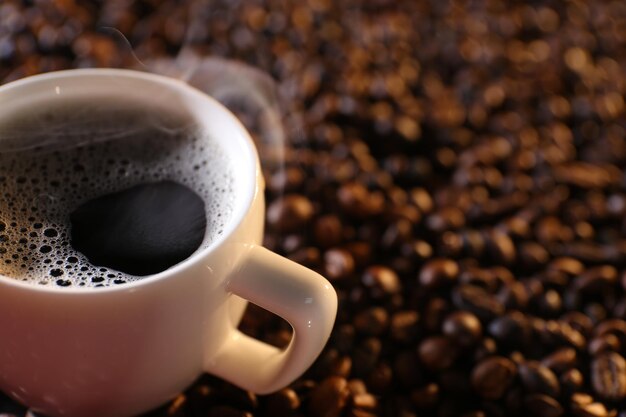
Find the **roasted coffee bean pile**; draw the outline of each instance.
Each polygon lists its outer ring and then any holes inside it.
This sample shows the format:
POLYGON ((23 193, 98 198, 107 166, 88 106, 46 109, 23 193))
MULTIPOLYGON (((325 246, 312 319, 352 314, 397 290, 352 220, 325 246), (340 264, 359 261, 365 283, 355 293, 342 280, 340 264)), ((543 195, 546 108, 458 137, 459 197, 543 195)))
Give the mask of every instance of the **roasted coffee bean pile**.
MULTIPOLYGON (((335 417, 492 416, 585 417, 626 416, 626 110, 626 4, 622 1, 519 1, 491 0, 483 2, 366 0, 251 1, 28 1, 4 0, 0 5, 0 79, 6 81, 48 70, 90 66, 139 66, 125 41, 107 26, 125 34, 139 59, 176 55, 184 47, 203 54, 239 59, 266 71, 278 80, 290 128, 284 167, 271 150, 261 146, 268 187, 266 246, 324 274, 336 287, 341 305, 332 337, 316 364, 292 386, 270 396, 255 396, 207 375, 152 416, 292 416, 335 417)), ((247 332, 281 347, 291 338, 288 324, 252 306, 241 326, 247 332)), ((5 399, 3 412, 19 414, 21 410, 5 399)))

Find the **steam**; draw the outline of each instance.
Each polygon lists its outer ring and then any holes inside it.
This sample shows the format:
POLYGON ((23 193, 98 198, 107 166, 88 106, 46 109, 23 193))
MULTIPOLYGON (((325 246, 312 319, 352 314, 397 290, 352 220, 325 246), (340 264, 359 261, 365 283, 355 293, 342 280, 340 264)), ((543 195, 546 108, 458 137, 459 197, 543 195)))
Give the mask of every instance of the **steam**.
POLYGON ((46 109, 45 105, 40 108, 18 108, 13 113, 6 115, 0 124, 0 154, 6 154, 24 152, 43 154, 62 151, 110 142, 135 136, 154 128, 164 133, 175 134, 183 132, 191 126, 191 120, 168 117, 158 116, 157 105, 151 112, 144 103, 141 107, 145 109, 141 118, 133 119, 130 114, 121 111, 117 113, 118 123, 106 123, 101 119, 100 110, 107 110, 107 106, 102 103, 87 99, 80 108, 75 108, 73 113, 62 112, 56 106, 46 109), (93 135, 94 129, 97 129, 98 135, 93 135))
POLYGON ((105 26, 100 28, 102 31, 109 32, 113 34, 113 36, 118 37, 121 41, 127 48, 127 49, 133 58, 141 67, 146 68, 146 66, 137 55, 134 50, 131 43, 128 39, 119 29, 109 26, 105 26))
MULTIPOLYGON (((291 136, 300 134, 302 122, 296 114, 286 117, 281 105, 281 97, 277 83, 266 72, 238 61, 217 57, 207 57, 196 52, 191 46, 206 35, 206 22, 210 20, 211 5, 209 0, 200 0, 191 7, 181 50, 176 57, 145 58, 140 59, 127 37, 117 28, 106 26, 100 28, 119 40, 127 52, 135 63, 135 69, 171 77, 185 82, 217 100, 234 113, 247 128, 256 144, 263 167, 273 172, 284 170, 287 125, 291 136)), ((154 99, 167 100, 167 96, 154 99)))
POLYGON ((258 69, 237 61, 216 57, 203 57, 186 47, 176 58, 162 58, 145 61, 146 69, 151 72, 176 78, 184 81, 220 102, 236 114, 251 132, 259 148, 261 161, 274 167, 278 164, 281 169, 284 162, 285 143, 286 137, 280 100, 277 85, 268 74, 258 69))

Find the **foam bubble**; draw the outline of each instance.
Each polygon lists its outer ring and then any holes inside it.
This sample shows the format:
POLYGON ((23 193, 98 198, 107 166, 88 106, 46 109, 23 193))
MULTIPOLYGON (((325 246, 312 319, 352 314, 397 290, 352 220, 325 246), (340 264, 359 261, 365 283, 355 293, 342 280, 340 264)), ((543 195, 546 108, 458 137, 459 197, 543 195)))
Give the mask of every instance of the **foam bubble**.
POLYGON ((221 233, 232 212, 235 197, 233 167, 219 144, 197 128, 190 120, 172 116, 157 105, 150 107, 134 103, 74 101, 31 109, 28 114, 13 115, 0 122, 0 274, 30 283, 62 287, 95 287, 121 284, 142 278, 92 264, 70 245, 69 214, 79 205, 98 196, 123 190, 142 183, 171 180, 189 187, 204 200, 207 220, 207 230, 200 250, 207 247, 221 233))

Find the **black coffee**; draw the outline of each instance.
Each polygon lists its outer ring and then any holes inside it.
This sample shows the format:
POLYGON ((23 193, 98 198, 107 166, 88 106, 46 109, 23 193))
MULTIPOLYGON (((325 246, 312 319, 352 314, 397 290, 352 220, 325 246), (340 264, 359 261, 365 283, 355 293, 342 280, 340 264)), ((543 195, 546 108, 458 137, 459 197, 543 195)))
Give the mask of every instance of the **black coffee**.
POLYGON ((104 99, 96 102, 87 100, 46 104, 10 115, 0 119, 0 274, 31 283, 67 287, 103 286, 133 281, 164 270, 186 259, 198 250, 206 247, 221 234, 232 210, 234 199, 232 166, 221 147, 189 119, 167 112, 157 104, 149 105, 130 102, 123 104, 104 99))
POLYGON ((159 182, 138 185, 125 190, 96 198, 83 204, 71 213, 71 246, 85 255, 92 264, 109 267, 128 274, 143 276, 158 273, 184 260, 194 253, 202 243, 206 228, 206 218, 204 201, 192 190, 180 184, 170 181, 159 182))

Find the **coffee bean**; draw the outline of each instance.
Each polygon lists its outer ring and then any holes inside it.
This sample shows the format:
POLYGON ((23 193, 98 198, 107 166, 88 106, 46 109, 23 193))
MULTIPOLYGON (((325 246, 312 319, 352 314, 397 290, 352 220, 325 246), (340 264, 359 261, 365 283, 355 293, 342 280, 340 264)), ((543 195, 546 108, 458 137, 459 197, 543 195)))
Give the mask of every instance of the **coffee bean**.
POLYGON ((357 267, 362 267, 368 264, 371 260, 371 256, 372 248, 370 244, 365 242, 358 241, 354 241, 347 244, 343 246, 346 251, 350 253, 353 258, 355 263, 357 267))
POLYGON ((557 258, 551 261, 548 267, 551 270, 567 273, 570 277, 574 277, 579 275, 583 272, 584 268, 584 264, 578 260, 574 258, 568 257, 560 257, 562 258, 557 258))
POLYGON ((367 388, 363 380, 359 379, 352 379, 348 381, 348 388, 350 391, 351 395, 356 396, 356 395, 365 394, 367 393, 367 388))
POLYGON ((534 299, 538 298, 543 294, 546 289, 546 287, 540 279, 534 277, 524 281, 525 286, 529 296, 529 298, 534 299))
POLYGON ((526 359, 522 353, 518 351, 514 351, 510 353, 508 357, 515 363, 519 366, 521 364, 526 363, 526 359))
POLYGON ((278 194, 284 192, 292 192, 297 191, 304 181, 305 175, 302 169, 292 166, 278 171, 269 178, 268 187, 274 192, 278 194))
POLYGON ((490 323, 488 327, 489 332, 500 344, 508 346, 518 346, 522 347, 529 342, 530 334, 530 327, 526 318, 522 313, 515 311, 507 313, 506 315, 497 318, 490 323))
POLYGON ((346 378, 350 376, 351 372, 352 364, 352 359, 348 356, 342 356, 337 358, 334 362, 330 364, 329 375, 333 375, 342 377, 346 378))
POLYGON ((572 406, 572 412, 574 416, 579 417, 607 417, 615 414, 609 414, 604 404, 596 402, 591 403, 572 406))
POLYGON ((515 282, 509 285, 504 285, 500 290, 497 295, 497 299, 508 309, 524 309, 527 307, 529 300, 529 296, 527 288, 523 284, 519 282, 515 282))
POLYGON ((478 258, 482 257, 485 253, 487 244, 487 240, 485 234, 479 231, 470 229, 471 230, 465 230, 461 232, 462 246, 465 251, 471 256, 478 258))
POLYGON ((561 297, 557 291, 553 290, 547 290, 539 296, 534 298, 534 303, 536 303, 537 307, 543 316, 548 317, 555 317, 561 312, 562 308, 562 302, 561 297))
POLYGON ((285 388, 275 393, 270 395, 265 398, 265 409, 267 414, 272 415, 288 416, 296 411, 300 406, 301 402, 295 391, 289 388, 285 388))
POLYGON ((325 252, 323 256, 325 276, 331 281, 345 279, 353 273, 355 266, 353 257, 348 251, 341 249, 330 249, 325 252))
MULTIPOLYGON (((482 288, 489 292, 494 292, 501 283, 498 275, 489 269, 475 268, 470 266, 465 268, 461 274, 459 280, 462 284, 467 284, 482 288)), ((502 276, 506 277, 506 273, 502 276)))
POLYGON ((617 246, 608 246, 586 241, 575 241, 567 244, 559 245, 555 245, 551 248, 554 255, 571 257, 576 258, 584 262, 593 264, 606 263, 617 263, 624 255, 621 247, 617 246))
POLYGON ((281 329, 274 331, 269 331, 266 335, 264 339, 266 342, 278 348, 283 349, 287 347, 291 341, 292 337, 292 331, 285 329, 281 329))
POLYGON ((559 321, 567 323, 572 327, 579 331, 583 336, 590 336, 591 332, 594 327, 593 323, 589 317, 579 312, 572 311, 565 314, 561 317, 559 321))
POLYGON ((584 376, 579 370, 574 368, 569 370, 562 373, 559 379, 561 386, 565 392, 573 393, 579 390, 583 387, 584 381, 584 376))
POLYGON ((347 214, 362 218, 373 216, 381 213, 384 206, 384 198, 378 194, 370 193, 362 184, 356 183, 349 183, 341 186, 337 193, 337 198, 341 207, 347 214))
POLYGON ((304 247, 293 252, 288 255, 288 258, 297 263, 301 264, 310 268, 318 268, 321 262, 321 254, 318 248, 312 247, 304 247))
POLYGON ((419 275, 419 282, 426 287, 438 287, 452 284, 457 280, 459 272, 459 268, 457 263, 449 259, 434 259, 425 264, 422 268, 419 275))
POLYGON ((594 398, 589 394, 581 392, 573 393, 570 397, 570 403, 572 407, 576 407, 590 404, 594 402, 594 398))
POLYGON ((620 341, 616 335, 608 333, 594 338, 589 342, 588 347, 589 355, 596 356, 604 352, 611 351, 615 351, 619 352, 621 345, 620 341))
POLYGON ((270 226, 281 232, 293 232, 307 225, 314 213, 314 209, 310 200, 304 196, 296 194, 291 194, 280 198, 268 206, 267 213, 267 221, 270 226))
POLYGON ((418 348, 418 355, 423 365, 429 369, 434 370, 441 370, 450 367, 456 359, 458 352, 457 348, 449 338, 442 336, 431 336, 431 337, 424 339, 418 348))
POLYGON ((520 216, 513 216, 503 220, 502 222, 498 224, 496 230, 507 234, 513 238, 519 238, 521 239, 528 238, 530 234, 530 229, 528 220, 520 216))
POLYGON ((444 320, 450 310, 450 305, 445 299, 436 297, 430 300, 425 307, 421 315, 423 326, 429 331, 434 332, 439 331, 444 320))
POLYGON ((422 213, 427 214, 431 212, 434 208, 434 204, 431 196, 428 191, 423 188, 413 188, 410 192, 410 200, 422 213))
POLYGON ((428 228, 436 233, 441 233, 447 230, 455 230, 461 228, 465 223, 465 215, 458 207, 442 207, 427 217, 425 221, 428 228))
POLYGON ((495 400, 501 398, 507 390, 517 374, 517 367, 512 361, 503 357, 495 356, 483 360, 473 368, 471 376, 471 382, 472 386, 478 395, 486 399, 495 400))
POLYGON ((564 414, 563 408, 554 398, 541 394, 534 394, 527 397, 524 401, 524 407, 531 415, 541 417, 558 417, 564 414))
POLYGON ((557 168, 553 171, 557 180, 565 183, 579 187, 584 189, 589 188, 602 188, 608 186, 611 182, 611 176, 605 167, 601 167, 586 163, 580 162, 572 162, 555 167, 557 168))
POLYGON ((390 329, 390 336, 396 342, 408 344, 414 341, 417 337, 418 331, 419 316, 417 312, 408 310, 410 311, 399 311, 393 314, 391 318, 390 329))
POLYGON ((374 299, 380 299, 399 292, 402 288, 398 275, 391 269, 384 266, 372 266, 367 268, 362 276, 361 281, 369 290, 370 296, 374 299))
POLYGON ((552 343, 561 344, 573 347, 577 349, 582 349, 586 343, 585 337, 577 330, 567 323, 563 322, 548 320, 542 330, 544 338, 552 343))
POLYGON ((318 218, 314 224, 314 235, 316 243, 322 247, 330 247, 340 245, 342 238, 342 227, 340 219, 334 215, 327 215, 318 218))
POLYGON ((505 309, 498 299, 481 288, 471 285, 463 285, 454 289, 452 295, 452 299, 456 307, 460 309, 468 310, 477 316, 480 320, 490 320, 503 314, 505 309))
POLYGON ((484 337, 478 344, 474 349, 473 358, 474 362, 480 362, 485 359, 496 354, 497 350, 497 346, 495 340, 489 337, 484 337))
POLYGON ((416 207, 406 204, 406 198, 407 200, 406 192, 401 189, 397 188, 393 190, 396 194, 390 195, 390 198, 394 198, 396 196, 401 196, 402 202, 397 202, 397 206, 392 207, 389 213, 390 218, 396 220, 406 220, 413 226, 417 225, 421 220, 422 216, 420 212, 416 207))
POLYGON ((621 340, 626 340, 626 320, 618 319, 609 319, 601 322, 594 330, 594 334, 597 336, 603 336, 608 334, 612 334, 617 336, 621 340))
POLYGON ((374 410, 377 408, 378 404, 376 397, 368 393, 355 394, 351 399, 353 407, 360 409, 369 410, 374 410))
POLYGON ((305 241, 303 237, 295 234, 290 234, 285 236, 282 242, 281 241, 282 250, 287 253, 290 254, 304 247, 305 241))
POLYGON ((282 250, 287 253, 290 254, 300 249, 302 249, 306 242, 303 237, 295 234, 290 234, 285 236, 282 242, 282 250))
POLYGON ((495 231, 495 232, 488 234, 486 239, 488 251, 495 262, 506 265, 512 263, 517 256, 515 247, 512 240, 507 234, 495 231))
POLYGON ((572 348, 562 348, 555 351, 542 359, 541 364, 551 369, 552 371, 560 374, 574 367, 577 361, 577 357, 576 350, 572 348))
POLYGON ((545 287, 560 289, 566 288, 571 279, 564 273, 559 271, 553 270, 545 270, 539 274, 538 278, 545 287))
POLYGON ((350 393, 348 387, 348 382, 343 378, 334 376, 325 379, 316 387, 312 390, 308 407, 308 411, 311 416, 320 417, 339 417, 348 402, 350 393))
POLYGON ((626 360, 620 354, 613 352, 599 354, 591 363, 591 381, 594 391, 601 397, 608 400, 619 401, 626 398, 626 360))
POLYGON ((539 244, 535 242, 525 242, 520 245, 519 251, 520 263, 525 269, 530 270, 537 270, 541 268, 548 262, 549 258, 549 254, 545 248, 539 244))
POLYGON ((354 326, 357 331, 368 336, 380 336, 387 330, 389 319, 387 311, 380 307, 371 307, 356 314, 354 318, 354 326))
POLYGON ((560 392, 560 387, 559 382, 556 376, 548 367, 544 366, 537 362, 533 361, 529 361, 519 365, 518 368, 519 375, 524 386, 528 392, 539 393, 545 394, 556 399, 560 392))
POLYGON ((381 238, 381 245, 386 249, 398 248, 402 245, 409 242, 413 236, 413 225, 409 220, 401 218, 391 223, 384 231, 381 238))
POLYGON ((406 243, 401 247, 401 251, 404 256, 412 260, 417 261, 423 261, 432 257, 433 249, 431 245, 427 242, 423 240, 413 240, 406 243))
POLYGON ((179 416, 185 416, 185 410, 188 406, 187 396, 183 394, 179 394, 168 406, 166 412, 165 410, 165 415, 174 417, 179 416))
POLYGON ((465 252, 468 251, 464 243, 463 237, 460 233, 448 231, 442 233, 439 239, 439 243, 437 246, 437 251, 447 257, 452 257, 459 256, 465 252))
POLYGON ((597 291, 608 288, 617 283, 618 274, 616 268, 610 265, 598 266, 600 267, 590 268, 576 278, 573 284, 578 291, 587 292, 597 291))
POLYGON ((607 294, 603 302, 606 303, 607 307, 600 303, 596 302, 589 303, 584 306, 583 310, 586 315, 588 315, 594 324, 598 324, 604 321, 608 318, 609 311, 615 303, 615 298, 611 294, 607 294))
POLYGON ((443 323, 442 330, 444 334, 462 346, 471 346, 478 342, 482 336, 482 325, 476 316, 470 312, 462 311, 457 311, 447 316, 443 323))

